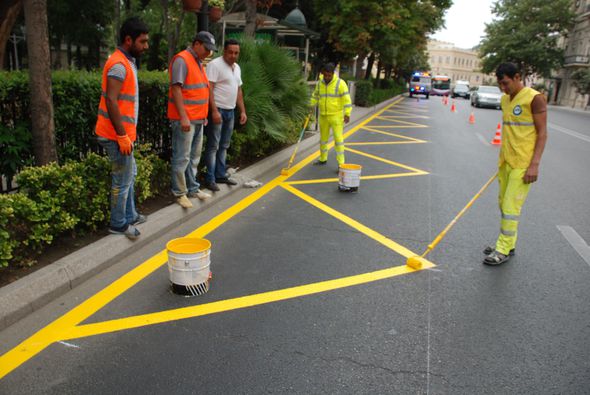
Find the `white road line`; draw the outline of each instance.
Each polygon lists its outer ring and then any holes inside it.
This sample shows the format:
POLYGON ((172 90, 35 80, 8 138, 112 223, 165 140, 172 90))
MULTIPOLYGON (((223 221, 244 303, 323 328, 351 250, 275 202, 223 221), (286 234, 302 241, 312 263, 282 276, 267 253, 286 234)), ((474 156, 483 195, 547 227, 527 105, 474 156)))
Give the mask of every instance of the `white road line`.
POLYGON ((491 144, 487 141, 485 139, 482 135, 478 133, 477 135, 476 133, 477 138, 485 145, 490 146, 491 144))
POLYGON ((564 133, 582 140, 588 142, 590 142, 590 137, 564 127, 559 126, 548 122, 548 126, 552 129, 556 131, 564 133))
POLYGON ((74 344, 63 341, 61 341, 57 342, 66 346, 66 347, 73 348, 78 348, 78 349, 81 347, 74 344))
POLYGON ((568 226, 561 225, 557 225, 558 229, 581 257, 590 267, 590 248, 584 240, 572 227, 568 226))

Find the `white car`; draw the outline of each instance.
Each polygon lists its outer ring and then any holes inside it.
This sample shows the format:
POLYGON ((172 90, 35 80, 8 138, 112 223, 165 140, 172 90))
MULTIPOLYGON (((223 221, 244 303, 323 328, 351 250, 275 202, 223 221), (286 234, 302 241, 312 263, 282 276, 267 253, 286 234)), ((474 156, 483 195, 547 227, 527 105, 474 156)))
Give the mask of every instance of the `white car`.
POLYGON ((471 106, 480 107, 492 107, 497 109, 501 109, 501 98, 503 94, 500 89, 496 86, 487 86, 484 85, 477 87, 471 92, 470 98, 471 106))

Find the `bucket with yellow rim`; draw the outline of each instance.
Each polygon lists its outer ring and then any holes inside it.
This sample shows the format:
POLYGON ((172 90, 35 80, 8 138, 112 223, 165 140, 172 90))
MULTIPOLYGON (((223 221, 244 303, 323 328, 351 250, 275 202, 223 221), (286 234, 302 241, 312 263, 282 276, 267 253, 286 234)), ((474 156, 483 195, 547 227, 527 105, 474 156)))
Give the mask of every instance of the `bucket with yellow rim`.
POLYGON ((339 178, 338 187, 340 191, 345 192, 357 192, 360 185, 360 181, 361 173, 362 166, 357 164, 340 164, 339 167, 339 178))
POLYGON ((173 292, 179 294, 187 296, 194 296, 206 293, 209 289, 210 261, 211 243, 209 240, 196 238, 177 238, 168 242, 166 246, 168 257, 168 269, 173 292))

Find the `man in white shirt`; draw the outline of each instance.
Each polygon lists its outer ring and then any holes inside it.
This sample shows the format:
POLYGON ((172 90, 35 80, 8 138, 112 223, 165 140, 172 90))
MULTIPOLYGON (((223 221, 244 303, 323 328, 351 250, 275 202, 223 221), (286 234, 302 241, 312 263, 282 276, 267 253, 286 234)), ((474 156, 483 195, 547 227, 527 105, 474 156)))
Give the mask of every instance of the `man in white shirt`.
POLYGON ((205 162, 207 169, 203 186, 212 191, 219 191, 218 182, 236 186, 237 181, 230 179, 226 173, 226 157, 234 127, 234 111, 237 104, 240 113, 239 122, 243 126, 247 121, 247 117, 243 99, 241 73, 240 66, 236 63, 240 50, 239 41, 232 39, 225 41, 223 56, 216 58, 207 65, 206 73, 210 83, 209 118, 205 131, 207 139, 205 154, 205 162))

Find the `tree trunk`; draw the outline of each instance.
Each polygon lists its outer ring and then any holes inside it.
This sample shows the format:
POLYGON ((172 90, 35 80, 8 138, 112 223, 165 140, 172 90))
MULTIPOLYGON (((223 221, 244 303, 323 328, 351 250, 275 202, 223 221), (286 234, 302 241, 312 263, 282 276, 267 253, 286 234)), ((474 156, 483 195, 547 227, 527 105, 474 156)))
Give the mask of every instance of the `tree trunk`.
POLYGON ((185 14, 187 14, 182 10, 179 20, 174 29, 174 31, 169 31, 168 42, 168 63, 176 53, 177 48, 177 44, 185 14))
POLYGON ((4 68, 5 59, 7 43, 13 27, 20 13, 22 5, 22 0, 3 0, 0 4, 0 70, 4 68))
POLYGON ((44 165, 57 160, 55 142, 52 95, 47 13, 47 0, 23 0, 26 28, 26 37, 28 53, 29 75, 29 83, 31 95, 30 113, 31 117, 33 149, 37 165, 44 165))
POLYGON ((369 57, 368 59, 366 73, 364 78, 365 80, 369 80, 371 76, 371 74, 375 59, 375 54, 376 53, 372 52, 369 57))
POLYGON ((119 38, 119 31, 121 24, 121 20, 120 22, 121 15, 120 0, 114 0, 114 39, 115 44, 118 44, 119 38))
POLYGON ((256 12, 257 0, 246 0, 246 11, 245 16, 246 22, 244 30, 244 36, 249 37, 255 38, 256 22, 256 12))

